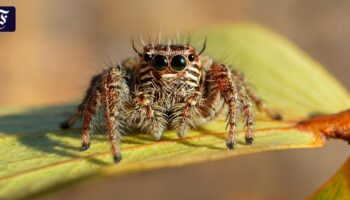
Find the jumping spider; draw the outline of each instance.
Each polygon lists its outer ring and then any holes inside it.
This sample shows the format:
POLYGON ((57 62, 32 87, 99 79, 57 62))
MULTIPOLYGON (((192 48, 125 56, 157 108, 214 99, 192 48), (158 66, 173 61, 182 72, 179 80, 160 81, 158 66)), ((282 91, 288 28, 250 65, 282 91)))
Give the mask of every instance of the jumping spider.
POLYGON ((101 103, 104 110, 105 119, 115 163, 121 161, 120 138, 123 131, 130 129, 137 129, 150 134, 158 141, 166 129, 175 129, 181 139, 185 136, 188 128, 215 118, 222 109, 225 103, 228 107, 228 120, 229 130, 226 144, 228 149, 233 149, 236 142, 236 134, 235 129, 239 115, 243 113, 246 130, 245 140, 246 144, 253 144, 253 128, 254 120, 251 99, 259 110, 267 113, 271 118, 278 119, 282 117, 270 111, 252 91, 248 86, 244 78, 226 65, 213 62, 210 58, 202 56, 206 46, 206 40, 202 49, 198 54, 192 45, 178 45, 148 44, 143 47, 143 52, 137 51, 132 40, 132 47, 139 57, 135 59, 128 59, 118 66, 112 67, 93 77, 85 97, 75 113, 68 119, 60 124, 62 129, 70 128, 78 118, 83 117, 82 138, 82 149, 87 150, 90 146, 90 135, 92 119, 101 103))

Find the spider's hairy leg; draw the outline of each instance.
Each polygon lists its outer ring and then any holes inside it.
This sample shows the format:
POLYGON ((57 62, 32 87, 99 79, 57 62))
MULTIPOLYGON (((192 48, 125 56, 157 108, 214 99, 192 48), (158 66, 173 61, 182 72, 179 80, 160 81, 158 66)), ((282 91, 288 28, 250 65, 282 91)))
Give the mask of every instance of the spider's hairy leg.
POLYGON ((191 122, 196 124, 196 119, 207 121, 211 120, 217 117, 222 110, 222 106, 218 108, 217 101, 220 96, 220 91, 213 85, 211 81, 205 81, 211 78, 206 76, 206 74, 203 74, 203 81, 198 91, 194 92, 187 100, 184 107, 180 107, 181 111, 178 113, 180 114, 177 121, 173 122, 176 125, 173 127, 177 127, 178 135, 182 139, 185 135, 191 122))
POLYGON ((100 87, 96 87, 92 92, 92 94, 88 100, 88 101, 85 107, 84 108, 83 114, 82 141, 82 150, 87 150, 90 146, 90 138, 91 124, 93 117, 97 110, 100 103, 101 99, 100 87))
POLYGON ((282 120, 283 118, 283 116, 275 111, 271 109, 266 106, 263 100, 256 95, 255 94, 248 83, 245 77, 241 74, 234 70, 231 70, 233 75, 239 77, 239 78, 244 86, 247 94, 248 94, 249 97, 254 103, 260 112, 262 112, 266 113, 269 118, 276 120, 282 120))
POLYGON ((90 98, 92 98, 93 95, 96 95, 95 92, 97 86, 100 82, 101 80, 101 76, 100 74, 95 76, 91 79, 89 88, 88 89, 84 98, 77 108, 76 112, 73 114, 66 120, 61 123, 60 124, 60 128, 63 129, 68 129, 73 126, 76 121, 77 120, 81 117, 85 108, 88 103, 90 98))
MULTIPOLYGON (((227 142, 226 144, 229 149, 233 149, 236 142, 236 134, 235 130, 237 123, 237 116, 240 109, 240 103, 242 102, 240 94, 240 85, 232 78, 230 69, 226 65, 220 64, 213 64, 210 69, 208 73, 209 77, 208 78, 213 81, 219 91, 225 102, 228 106, 228 118, 229 132, 227 138, 227 142)), ((250 106, 247 103, 246 106, 250 106)))
POLYGON ((155 111, 153 109, 151 105, 151 102, 147 94, 142 93, 144 92, 139 92, 136 96, 136 101, 138 105, 142 107, 146 112, 146 116, 147 120, 150 124, 150 132, 155 140, 160 140, 161 137, 163 132, 163 129, 161 129, 157 122, 155 115, 155 111))
POLYGON ((120 148, 120 135, 117 131, 117 125, 119 114, 120 109, 122 105, 123 96, 125 96, 128 92, 127 85, 123 82, 124 80, 120 68, 121 67, 112 67, 103 73, 102 82, 102 99, 105 110, 105 118, 110 141, 114 160, 116 163, 120 162, 122 158, 120 148))
POLYGON ((196 92, 194 92, 187 100, 183 109, 182 116, 180 119, 178 126, 178 136, 182 139, 185 135, 187 131, 189 126, 188 123, 191 111, 191 109, 192 109, 197 106, 199 99, 197 98, 201 97, 201 93, 198 91, 196 92))
POLYGON ((234 79, 237 86, 241 86, 239 88, 239 95, 240 107, 244 116, 244 121, 246 129, 246 131, 245 140, 246 144, 252 144, 254 139, 253 133, 254 117, 254 113, 252 105, 248 94, 244 84, 242 82, 240 78, 235 75, 233 75, 233 79, 234 79))

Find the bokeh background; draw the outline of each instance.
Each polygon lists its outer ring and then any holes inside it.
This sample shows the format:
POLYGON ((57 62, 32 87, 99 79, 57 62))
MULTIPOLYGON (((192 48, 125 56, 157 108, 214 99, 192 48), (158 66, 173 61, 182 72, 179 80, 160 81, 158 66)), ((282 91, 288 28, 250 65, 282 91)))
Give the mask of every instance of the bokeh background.
MULTIPOLYGON (((109 64, 115 63, 132 54, 129 42, 131 34, 138 38, 141 33, 146 37, 150 35, 156 36, 160 31, 164 35, 172 35, 178 30, 183 34, 213 24, 249 21, 260 23, 286 36, 322 64, 344 84, 346 88, 350 89, 350 60, 348 55, 350 51, 350 1, 342 0, 229 0, 175 0, 171 1, 153 0, 146 1, 136 0, 99 1, 95 0, 40 0, 24 1, 2 0, 0 5, 14 5, 17 10, 17 30, 13 33, 0 33, 0 107, 19 106, 36 106, 61 104, 78 100, 87 86, 91 75, 99 72, 109 64)), ((149 199, 303 199, 320 187, 341 165, 349 155, 350 147, 342 141, 331 141, 325 148, 308 150, 293 150, 263 153, 178 168, 159 170, 90 182, 53 194, 44 196, 40 199, 134 199, 138 198, 149 199)))

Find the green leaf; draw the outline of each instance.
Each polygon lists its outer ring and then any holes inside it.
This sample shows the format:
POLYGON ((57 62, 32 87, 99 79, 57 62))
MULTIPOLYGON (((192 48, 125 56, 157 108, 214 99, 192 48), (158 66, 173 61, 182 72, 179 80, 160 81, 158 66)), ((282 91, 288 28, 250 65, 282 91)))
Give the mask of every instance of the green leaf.
POLYGON ((178 139, 173 131, 167 131, 161 141, 153 141, 150 136, 142 134, 133 134, 123 137, 122 142, 123 161, 117 165, 113 164, 109 143, 106 135, 99 131, 93 136, 91 149, 82 153, 79 149, 81 144, 80 133, 80 128, 64 131, 58 130, 58 124, 68 116, 74 109, 73 105, 51 107, 33 108, 0 108, 0 199, 24 198, 30 195, 34 195, 58 186, 65 186, 69 183, 85 180, 89 178, 121 174, 164 167, 177 166, 264 151, 283 149, 317 147, 324 145, 324 138, 321 134, 313 132, 309 129, 295 126, 295 122, 317 113, 334 113, 350 107, 350 100, 349 96, 343 87, 317 63, 284 38, 257 25, 244 24, 213 27, 193 34, 192 38, 195 43, 199 43, 206 35, 208 42, 207 55, 214 58, 219 62, 228 63, 245 73, 258 94, 266 100, 267 106, 281 112, 287 120, 281 121, 271 121, 263 114, 257 113, 255 131, 256 136, 254 145, 249 146, 244 144, 243 135, 241 130, 236 149, 231 151, 226 150, 225 143, 225 123, 222 117, 188 133, 187 137, 183 139, 178 139))
POLYGON ((346 162, 332 178, 313 195, 308 199, 321 200, 336 199, 349 200, 350 198, 350 157, 346 162))

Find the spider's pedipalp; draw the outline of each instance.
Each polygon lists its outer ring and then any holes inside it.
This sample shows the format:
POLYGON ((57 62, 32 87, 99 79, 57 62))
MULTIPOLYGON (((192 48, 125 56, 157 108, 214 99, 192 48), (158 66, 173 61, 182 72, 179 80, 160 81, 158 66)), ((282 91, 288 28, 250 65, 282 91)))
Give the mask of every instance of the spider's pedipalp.
POLYGON ((150 132, 152 136, 155 140, 160 140, 161 137, 163 133, 164 129, 157 119, 159 118, 156 115, 158 111, 155 111, 151 104, 151 100, 149 99, 149 95, 144 94, 143 92, 139 92, 136 96, 136 104, 140 106, 140 112, 145 112, 145 120, 148 122, 143 122, 143 125, 148 125, 144 128, 150 132))
POLYGON ((197 119, 201 116, 193 116, 196 115, 194 109, 202 109, 198 107, 198 104, 202 96, 201 92, 197 91, 199 92, 195 92, 187 98, 186 102, 184 107, 181 107, 180 112, 176 112, 180 114, 178 114, 173 115, 177 118, 176 122, 174 119, 174 127, 177 127, 177 130, 179 138, 184 138, 187 131, 189 127, 191 120, 193 121, 193 119, 197 119))

